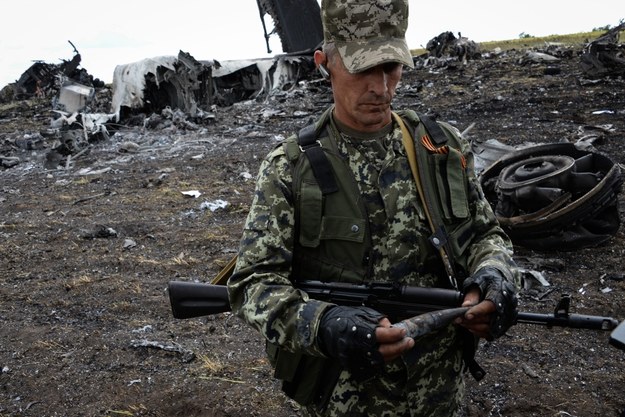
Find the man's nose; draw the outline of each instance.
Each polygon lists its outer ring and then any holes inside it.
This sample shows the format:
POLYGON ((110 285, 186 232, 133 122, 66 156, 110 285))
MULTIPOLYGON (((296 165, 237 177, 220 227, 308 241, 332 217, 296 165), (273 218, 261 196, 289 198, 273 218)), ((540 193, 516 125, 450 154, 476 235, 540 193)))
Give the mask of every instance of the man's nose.
POLYGON ((368 75, 368 84, 369 90, 373 92, 377 95, 383 95, 387 93, 388 89, 388 80, 389 74, 384 71, 382 67, 376 67, 371 70, 368 75))

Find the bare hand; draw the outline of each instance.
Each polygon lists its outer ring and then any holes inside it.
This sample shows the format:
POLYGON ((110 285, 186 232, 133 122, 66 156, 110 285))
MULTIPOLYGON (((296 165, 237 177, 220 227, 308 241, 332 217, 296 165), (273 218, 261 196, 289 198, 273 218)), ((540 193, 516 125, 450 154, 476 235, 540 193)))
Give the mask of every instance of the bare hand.
POLYGON ((412 338, 406 337, 406 329, 391 327, 391 323, 386 317, 380 320, 379 325, 376 329, 376 341, 380 344, 379 351, 383 357, 385 362, 389 362, 401 356, 405 352, 413 347, 415 342, 412 338))
POLYGON ((477 336, 485 339, 492 340, 490 330, 492 314, 496 312, 495 304, 491 301, 487 300, 480 302, 480 291, 478 287, 474 287, 466 294, 462 306, 465 307, 471 307, 465 314, 463 317, 456 319, 456 323, 466 328, 472 333, 477 336))

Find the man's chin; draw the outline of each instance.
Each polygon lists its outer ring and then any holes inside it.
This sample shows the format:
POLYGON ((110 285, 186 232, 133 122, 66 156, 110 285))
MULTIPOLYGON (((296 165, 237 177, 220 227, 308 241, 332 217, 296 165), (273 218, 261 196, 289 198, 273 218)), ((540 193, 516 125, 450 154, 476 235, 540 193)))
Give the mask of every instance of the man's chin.
POLYGON ((365 112, 361 113, 360 119, 362 124, 369 127, 372 130, 376 130, 381 128, 387 125, 391 120, 391 115, 390 108, 385 108, 387 109, 383 111, 373 112, 365 112))

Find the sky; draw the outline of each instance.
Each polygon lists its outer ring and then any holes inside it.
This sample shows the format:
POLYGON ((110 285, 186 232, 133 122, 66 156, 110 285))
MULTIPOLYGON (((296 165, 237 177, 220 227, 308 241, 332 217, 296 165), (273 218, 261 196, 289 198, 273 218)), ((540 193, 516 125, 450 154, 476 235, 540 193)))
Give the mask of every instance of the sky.
MULTIPOLYGON (((115 65, 135 62, 147 58, 166 55, 177 55, 181 49, 199 60, 225 60, 269 57, 282 52, 278 35, 271 36, 270 45, 272 53, 268 53, 256 0, 179 0, 168 2, 137 0, 110 0, 103 2, 68 0, 61 2, 34 0, 1 0, 0 5, 0 87, 15 81, 37 60, 58 64, 73 57, 74 51, 68 40, 73 43, 82 56, 81 66, 94 76, 108 83, 112 81, 115 65)), ((410 0, 409 28, 406 36, 409 47, 413 49, 422 47, 432 38, 445 31, 460 32, 469 39, 478 42, 497 40, 518 39, 522 33, 534 36, 583 32, 608 25, 615 26, 625 17, 625 0, 597 0, 593 2, 581 2, 577 0, 519 0, 512 2, 489 0, 446 0, 442 1, 410 0)), ((271 17, 265 16, 266 24, 272 26, 271 17)))

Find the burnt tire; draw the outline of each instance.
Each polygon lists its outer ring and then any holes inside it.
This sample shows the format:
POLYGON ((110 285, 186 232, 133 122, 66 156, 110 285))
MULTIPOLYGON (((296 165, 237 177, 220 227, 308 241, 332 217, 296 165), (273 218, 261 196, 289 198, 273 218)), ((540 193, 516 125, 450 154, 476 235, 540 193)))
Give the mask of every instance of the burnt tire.
POLYGON ((498 160, 482 172, 480 181, 485 194, 503 228, 515 244, 538 250, 571 250, 598 245, 610 239, 619 229, 618 195, 622 184, 622 177, 620 167, 603 154, 577 149, 573 143, 556 143, 536 146, 516 151, 498 160))

